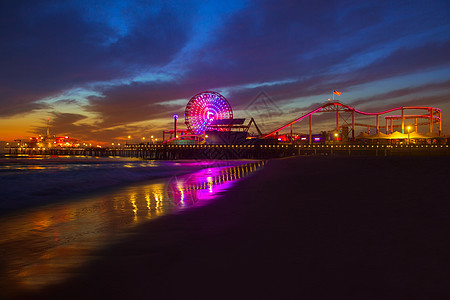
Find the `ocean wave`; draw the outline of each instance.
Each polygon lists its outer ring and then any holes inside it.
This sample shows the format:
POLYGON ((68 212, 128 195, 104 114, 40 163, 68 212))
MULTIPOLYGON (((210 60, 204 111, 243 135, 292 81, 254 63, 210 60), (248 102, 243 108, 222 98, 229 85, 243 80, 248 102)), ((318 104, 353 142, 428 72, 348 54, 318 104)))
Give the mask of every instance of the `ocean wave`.
POLYGON ((212 166, 226 166, 236 165, 245 162, 217 161, 146 161, 138 159, 116 158, 68 157, 2 157, 0 161, 0 190, 2 194, 0 202, 0 212, 4 213, 27 207, 61 201, 90 192, 97 191, 103 188, 117 187, 135 182, 184 174, 212 166))

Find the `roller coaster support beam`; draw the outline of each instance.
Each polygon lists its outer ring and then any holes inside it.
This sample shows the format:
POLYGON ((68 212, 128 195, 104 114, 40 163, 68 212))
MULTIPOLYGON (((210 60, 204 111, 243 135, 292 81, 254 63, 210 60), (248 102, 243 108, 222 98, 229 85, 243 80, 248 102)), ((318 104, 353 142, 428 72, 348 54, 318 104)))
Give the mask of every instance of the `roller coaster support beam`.
POLYGON ((293 143, 293 124, 291 124, 290 129, 290 141, 292 145, 293 143))
POLYGON ((376 115, 376 132, 378 135, 379 131, 379 115, 376 115))
POLYGON ((442 126, 441 112, 439 110, 439 136, 441 136, 442 126))
POLYGON ((404 109, 402 106, 401 111, 401 123, 402 121, 401 126, 402 134, 404 134, 404 127, 405 123, 404 125, 405 118, 404 113, 404 109))
POLYGON ((352 138, 354 141, 355 137, 355 111, 353 108, 352 113, 352 138))
POLYGON ((247 126, 247 132, 250 127, 252 123, 253 123, 260 137, 261 135, 262 137, 262 133, 257 125, 255 120, 253 119, 255 118, 251 118, 251 119, 247 126))
POLYGON ((433 131, 433 109, 430 109, 430 133, 434 132, 433 131))
POLYGON ((338 134, 339 130, 339 108, 336 104, 335 106, 336 108, 336 131, 338 134))
POLYGON ((312 114, 310 114, 309 117, 309 143, 311 146, 312 142, 312 114))

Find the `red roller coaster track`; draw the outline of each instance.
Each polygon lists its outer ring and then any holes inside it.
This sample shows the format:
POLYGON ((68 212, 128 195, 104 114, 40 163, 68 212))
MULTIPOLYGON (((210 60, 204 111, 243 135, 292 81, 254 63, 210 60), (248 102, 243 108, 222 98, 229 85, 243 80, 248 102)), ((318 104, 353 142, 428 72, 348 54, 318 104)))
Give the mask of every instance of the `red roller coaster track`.
POLYGON ((282 130, 290 126, 292 132, 292 125, 297 122, 309 117, 309 126, 310 134, 311 136, 312 124, 312 115, 317 113, 328 112, 336 112, 336 126, 335 131, 336 131, 345 126, 351 127, 354 136, 355 126, 374 127, 376 128, 376 132, 378 133, 380 129, 379 116, 395 111, 401 111, 401 115, 385 116, 386 124, 386 132, 393 132, 394 127, 401 127, 401 132, 404 133, 405 129, 405 119, 415 119, 415 130, 416 132, 419 125, 429 125, 430 133, 433 133, 433 124, 438 124, 439 128, 439 136, 441 132, 441 110, 438 108, 419 106, 407 106, 394 108, 380 112, 370 113, 361 111, 337 101, 329 102, 313 110, 267 134, 263 135, 264 138, 268 138, 278 133, 282 130), (355 122, 355 114, 370 116, 375 116, 376 120, 376 125, 370 124, 361 124, 355 122), (421 114, 409 115, 405 114, 405 110, 426 110, 427 114, 421 114), (339 124, 343 113, 351 113, 352 120, 350 124, 344 119, 343 123, 339 124), (418 123, 416 119, 425 119, 430 121, 423 123, 418 123), (401 125, 394 125, 392 120, 401 120, 401 125), (389 120, 391 124, 387 124, 389 120))

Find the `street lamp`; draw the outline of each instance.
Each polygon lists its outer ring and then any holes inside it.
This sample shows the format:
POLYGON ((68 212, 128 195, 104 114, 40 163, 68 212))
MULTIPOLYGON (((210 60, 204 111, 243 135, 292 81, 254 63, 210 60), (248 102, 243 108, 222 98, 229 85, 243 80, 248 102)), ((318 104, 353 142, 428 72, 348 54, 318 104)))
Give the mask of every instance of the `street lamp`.
POLYGON ((131 137, 129 134, 128 137, 126 138, 128 138, 127 143, 128 145, 131 137))
POLYGON ((339 134, 336 132, 334 135, 336 139, 336 143, 337 143, 339 134))
POLYGON ((174 114, 173 116, 174 120, 174 136, 177 137, 177 124, 178 114, 174 114))

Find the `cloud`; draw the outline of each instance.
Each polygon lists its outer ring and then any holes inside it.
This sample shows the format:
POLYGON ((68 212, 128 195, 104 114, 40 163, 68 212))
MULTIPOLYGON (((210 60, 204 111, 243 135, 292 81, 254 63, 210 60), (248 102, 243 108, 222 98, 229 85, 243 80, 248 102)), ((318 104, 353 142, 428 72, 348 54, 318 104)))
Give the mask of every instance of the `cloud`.
POLYGON ((79 114, 70 113, 52 112, 53 116, 51 123, 52 126, 62 126, 74 123, 87 118, 86 116, 79 114))
MULTIPOLYGON (((408 96, 416 98, 416 94, 430 92, 443 91, 447 91, 447 94, 450 89, 450 81, 443 81, 445 82, 433 83, 417 86, 404 88, 400 89, 396 89, 388 92, 382 93, 369 97, 361 98, 351 101, 350 105, 355 106, 357 105, 382 101, 390 100, 402 97, 408 96)), ((424 99, 421 105, 427 105, 427 101, 424 99)), ((434 97, 425 97, 425 98, 434 99, 434 97)), ((405 100, 409 102, 411 100, 405 100)))
POLYGON ((425 71, 434 68, 439 68, 448 67, 450 64, 450 57, 448 54, 450 51, 450 40, 440 43, 433 42, 414 48, 403 48, 399 49, 390 55, 381 59, 366 67, 358 70, 357 76, 353 75, 347 77, 353 77, 349 82, 357 80, 364 80, 368 82, 385 78, 388 78, 421 71, 425 71))
MULTIPOLYGON (((392 34, 386 34, 389 25, 396 24, 408 18, 404 16, 398 16, 396 22, 392 18, 385 25, 386 16, 395 12, 395 7, 387 7, 366 4, 342 6, 337 4, 321 3, 307 5, 300 3, 277 4, 256 2, 256 4, 226 19, 223 25, 214 33, 217 37, 191 61, 189 70, 174 88, 186 85, 191 86, 193 90, 216 89, 227 88, 229 99, 237 105, 244 105, 261 91, 261 87, 232 89, 247 83, 272 82, 294 79, 290 82, 263 88, 280 104, 301 98, 327 94, 337 85, 344 89, 381 79, 441 67, 446 63, 447 43, 432 41, 425 45, 416 46, 413 42, 411 48, 400 48, 394 42, 406 34, 411 35, 411 28, 403 26, 395 29, 392 34), (332 69, 347 61, 353 61, 351 69, 332 69), (366 59, 371 56, 376 57, 368 63, 360 63, 355 58, 362 54, 366 59), (388 51, 379 51, 387 46, 393 48, 388 51), (333 13, 334 9, 339 10, 339 14, 333 13)), ((442 26, 440 23, 432 26, 442 26)), ((411 16, 418 17, 416 13, 411 16)))
POLYGON ((44 4, 19 5, 3 10, 0 16, 8 25, 0 28, 0 63, 2 67, 0 71, 0 102, 3 108, 3 114, 14 113, 14 109, 8 107, 12 103, 23 103, 23 108, 32 107, 27 104, 58 93, 64 90, 94 82, 106 82, 137 75, 141 70, 166 64, 185 45, 187 31, 189 27, 185 25, 183 19, 175 17, 169 7, 162 7, 158 12, 139 19, 125 36, 120 36, 115 43, 109 43, 111 36, 117 36, 113 29, 104 23, 88 21, 79 7, 71 5, 61 5, 56 9, 49 9, 44 4))
MULTIPOLYGON (((375 81, 437 68, 442 68, 450 64, 450 57, 446 54, 450 52, 450 41, 442 44, 436 44, 434 43, 411 49, 400 49, 388 56, 360 69, 356 72, 352 72, 333 75, 326 74, 311 77, 306 79, 288 83, 281 85, 276 85, 263 88, 277 102, 281 104, 289 100, 326 94, 329 94, 335 86, 339 86, 343 91, 350 88, 375 81)), ((413 87, 392 92, 388 92, 374 97, 369 97, 365 100, 361 99, 356 100, 352 103, 361 104, 367 101, 378 100, 389 98, 398 97, 402 94, 413 93, 420 91, 425 92, 429 92, 444 88, 449 86, 449 82, 432 84, 418 88, 413 87)), ((236 98, 250 99, 251 95, 257 95, 257 89, 253 90, 235 91, 236 98)))
POLYGON ((116 87, 105 91, 103 97, 89 97, 89 104, 83 107, 88 111, 96 113, 99 117, 98 124, 104 127, 110 127, 159 118, 167 116, 170 119, 173 113, 177 113, 184 110, 184 105, 174 104, 164 104, 165 101, 172 100, 185 97, 187 91, 172 90, 170 84, 166 83, 155 84, 133 83, 129 85, 116 87))
POLYGON ((408 107, 414 106, 425 107, 435 107, 439 108, 443 105, 447 106, 448 100, 448 92, 447 94, 443 94, 423 96, 413 96, 408 99, 399 101, 394 104, 390 103, 376 103, 369 105, 364 108, 364 111, 369 112, 379 112, 390 109, 395 107, 399 107, 403 106, 408 107))
MULTIPOLYGON (((52 114, 52 118, 49 118, 49 125, 52 131, 51 134, 60 134, 64 135, 76 131, 81 126, 74 124, 79 121, 83 120, 87 118, 86 116, 80 114, 70 113, 65 113, 54 111, 52 114)), ((36 134, 43 134, 46 132, 47 124, 33 127, 32 132, 36 134)))
POLYGON ((33 111, 46 109, 50 109, 51 107, 50 105, 43 103, 35 103, 31 102, 19 103, 15 102, 4 105, 0 108, 0 116, 5 117, 9 117, 29 113, 33 111))

